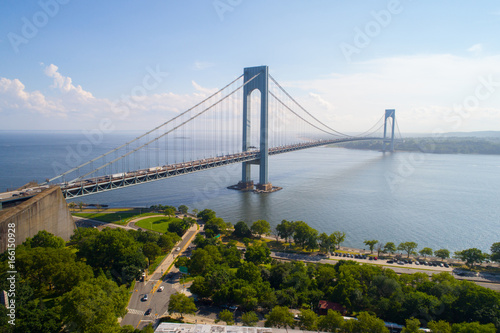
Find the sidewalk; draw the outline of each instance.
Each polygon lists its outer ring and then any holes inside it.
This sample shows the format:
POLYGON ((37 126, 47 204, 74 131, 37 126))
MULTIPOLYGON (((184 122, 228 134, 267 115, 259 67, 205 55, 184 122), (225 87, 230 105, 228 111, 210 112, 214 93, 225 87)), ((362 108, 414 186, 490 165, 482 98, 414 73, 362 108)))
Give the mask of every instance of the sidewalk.
MULTIPOLYGON (((152 280, 157 280, 161 281, 162 275, 169 273, 168 269, 173 262, 174 262, 175 258, 185 251, 185 250, 191 243, 194 238, 198 232, 202 231, 202 227, 196 224, 188 229, 182 238, 182 239, 158 266, 152 274, 148 274, 145 278, 145 282, 152 280), (180 247, 180 251, 174 250, 178 247, 180 247)), ((155 290, 156 288, 152 289, 155 290)))

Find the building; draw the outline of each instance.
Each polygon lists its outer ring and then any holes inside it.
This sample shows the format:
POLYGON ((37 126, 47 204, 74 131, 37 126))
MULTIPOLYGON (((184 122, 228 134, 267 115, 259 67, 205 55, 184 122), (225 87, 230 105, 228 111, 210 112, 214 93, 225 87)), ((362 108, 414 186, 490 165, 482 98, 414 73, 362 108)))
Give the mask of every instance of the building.
POLYGON ((326 300, 320 300, 318 306, 318 314, 321 315, 327 315, 329 309, 333 310, 338 312, 344 316, 346 315, 347 311, 343 306, 338 303, 331 302, 326 300))

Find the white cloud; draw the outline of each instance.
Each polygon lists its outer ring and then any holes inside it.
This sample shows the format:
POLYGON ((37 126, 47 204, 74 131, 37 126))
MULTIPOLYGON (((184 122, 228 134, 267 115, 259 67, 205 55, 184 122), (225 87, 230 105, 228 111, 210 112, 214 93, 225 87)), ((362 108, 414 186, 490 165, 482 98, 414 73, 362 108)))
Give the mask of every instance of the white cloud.
POLYGON ((310 94, 309 92, 309 96, 319 104, 317 105, 319 105, 325 109, 329 110, 333 109, 333 108, 332 104, 321 97, 321 95, 317 94, 311 92, 310 94))
POLYGON ((12 80, 5 78, 0 78, 0 111, 15 110, 25 110, 37 112, 45 115, 49 115, 55 113, 59 115, 61 110, 57 103, 46 99, 42 93, 38 91, 29 92, 25 90, 25 86, 17 79, 12 80))
POLYGON ((361 131, 370 127, 382 116, 384 109, 395 108, 399 125, 402 132, 431 132, 437 129, 458 131, 495 130, 500 122, 500 56, 478 57, 469 58, 445 54, 439 55, 427 55, 405 56, 378 59, 355 64, 359 72, 348 74, 332 73, 324 78, 282 83, 288 89, 294 88, 294 97, 320 119, 332 119, 330 126, 342 132, 353 131, 361 131), (464 116, 460 116, 457 112, 469 101, 475 98, 477 90, 488 98, 478 99, 479 103, 464 116), (317 101, 312 101, 310 91, 314 92, 327 102, 333 106, 333 111, 327 111, 317 105, 317 101), (492 81, 488 88, 480 88, 482 80, 492 81), (301 90, 305 92, 301 97, 295 93, 301 90), (460 123, 454 118, 461 117, 460 123))
POLYGON ((215 66, 213 63, 200 61, 197 61, 193 64, 192 69, 195 70, 204 70, 212 67, 215 66))
POLYGON ((202 93, 208 96, 210 94, 212 94, 219 90, 216 88, 205 88, 200 85, 194 81, 192 81, 192 84, 193 86, 197 91, 202 93))
MULTIPOLYGON (((496 130, 500 120, 500 56, 462 57, 446 54, 390 57, 352 64, 356 72, 340 74, 336 73, 309 80, 280 82, 296 100, 315 116, 340 132, 360 132, 371 127, 382 116, 384 109, 395 108, 400 129, 404 132, 431 132, 438 128, 448 131, 496 130), (490 93, 486 98, 481 98, 477 106, 467 112, 461 111, 469 98, 476 96, 478 89, 482 95, 490 93), (489 82, 486 88, 482 82, 489 82)), ((39 123, 45 123, 46 127, 76 129, 93 126, 103 117, 109 118, 121 129, 148 129, 190 108, 218 90, 204 87, 192 80, 193 92, 188 94, 162 93, 151 93, 139 99, 130 98, 129 102, 95 97, 69 77, 62 75, 54 64, 44 67, 45 74, 52 79, 53 94, 45 95, 39 91, 29 91, 19 79, 0 78, 0 111, 12 111, 3 115, 2 128, 21 128, 27 112, 41 115, 39 123), (129 111, 126 118, 118 116, 115 108, 124 104, 129 111)))
POLYGON ((482 52, 483 48, 482 44, 481 43, 475 44, 466 50, 476 55, 478 55, 482 52))
POLYGON ((47 66, 44 71, 46 75, 54 79, 53 87, 58 88, 61 92, 66 93, 73 93, 77 96, 83 99, 92 99, 93 97, 91 93, 83 90, 80 85, 76 86, 72 85, 72 80, 70 77, 66 77, 62 75, 58 72, 58 67, 52 63, 51 65, 47 66))
POLYGON ((134 90, 124 94, 120 100, 113 100, 105 98, 95 98, 92 93, 85 90, 79 85, 74 84, 72 78, 61 74, 57 65, 51 64, 43 68, 44 73, 53 80, 51 87, 54 92, 47 96, 38 91, 28 91, 23 83, 17 79, 0 78, 0 111, 11 111, 2 121, 2 128, 10 128, 23 129, 24 120, 28 111, 31 115, 32 123, 36 123, 32 115, 36 114, 42 117, 36 120, 40 126, 46 128, 55 128, 78 129, 95 126, 96 122, 105 117, 110 119, 123 130, 138 129, 148 129, 160 123, 169 119, 173 116, 190 108, 218 90, 217 88, 206 88, 193 81, 194 92, 190 94, 160 93, 137 97, 133 97, 134 90), (126 117, 124 117, 125 112, 118 112, 126 109, 126 117), (42 126, 44 122, 48 126, 42 126))

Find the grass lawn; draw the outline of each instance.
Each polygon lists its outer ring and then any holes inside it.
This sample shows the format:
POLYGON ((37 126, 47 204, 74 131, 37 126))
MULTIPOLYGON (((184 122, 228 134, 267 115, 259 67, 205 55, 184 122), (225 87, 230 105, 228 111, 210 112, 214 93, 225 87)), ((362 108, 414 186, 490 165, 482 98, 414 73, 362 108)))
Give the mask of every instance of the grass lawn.
POLYGON ((152 274, 158 266, 166 257, 169 253, 165 253, 167 254, 163 254, 158 257, 149 265, 148 270, 149 274, 152 274))
POLYGON ((121 211, 119 212, 113 212, 107 213, 109 212, 89 213, 72 213, 72 215, 96 220, 109 223, 115 223, 121 225, 125 225, 130 219, 141 216, 155 215, 158 213, 147 213, 139 214, 139 211, 135 212, 125 212, 121 211))
POLYGON ((182 220, 174 217, 160 216, 162 217, 153 217, 142 220, 135 223, 135 225, 143 229, 146 229, 164 233, 169 230, 168 229, 169 222, 178 221, 182 220))

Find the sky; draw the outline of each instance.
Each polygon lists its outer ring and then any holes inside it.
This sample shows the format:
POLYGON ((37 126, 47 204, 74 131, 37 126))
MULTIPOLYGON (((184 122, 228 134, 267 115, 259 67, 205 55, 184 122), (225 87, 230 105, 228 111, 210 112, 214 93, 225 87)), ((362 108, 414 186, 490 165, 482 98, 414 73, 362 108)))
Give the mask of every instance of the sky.
POLYGON ((431 1, 389 0, 385 1, 291 0, 153 0, 149 1, 3 0, 0 4, 0 130, 92 130, 101 126, 102 119, 109 118, 122 130, 147 130, 185 110, 242 74, 245 67, 268 65, 271 74, 294 98, 319 119, 324 119, 330 127, 343 132, 361 132, 371 127, 382 115, 385 109, 396 109, 397 122, 402 133, 431 133, 500 130, 500 3, 496 1, 431 1), (141 103, 132 103, 130 116, 125 119, 112 110, 119 103, 125 103, 139 94, 141 103))

